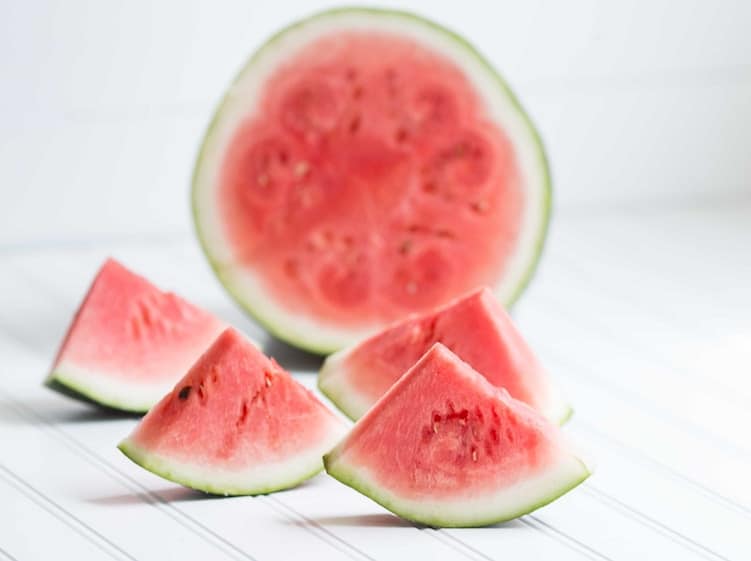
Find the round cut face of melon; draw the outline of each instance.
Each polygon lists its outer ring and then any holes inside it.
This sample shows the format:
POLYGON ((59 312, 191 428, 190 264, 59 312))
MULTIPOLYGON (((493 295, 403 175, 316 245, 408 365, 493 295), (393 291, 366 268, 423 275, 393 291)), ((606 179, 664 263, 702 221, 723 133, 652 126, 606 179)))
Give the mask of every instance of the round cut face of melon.
POLYGON ((342 482, 354 488, 403 518, 434 526, 481 526, 518 517, 552 501, 589 477, 589 470, 559 429, 527 405, 510 397, 508 393, 494 386, 439 342, 430 349, 357 423, 348 435, 324 460, 328 472, 342 482))
POLYGON ((227 95, 206 138, 195 172, 194 205, 198 231, 209 258, 229 291, 276 335, 312 350, 330 351, 410 313, 428 310, 480 285, 492 286, 503 301, 511 302, 525 283, 536 260, 547 220, 547 172, 538 139, 516 102, 495 73, 473 49, 443 29, 407 14, 354 9, 325 13, 286 29, 255 54, 227 95))

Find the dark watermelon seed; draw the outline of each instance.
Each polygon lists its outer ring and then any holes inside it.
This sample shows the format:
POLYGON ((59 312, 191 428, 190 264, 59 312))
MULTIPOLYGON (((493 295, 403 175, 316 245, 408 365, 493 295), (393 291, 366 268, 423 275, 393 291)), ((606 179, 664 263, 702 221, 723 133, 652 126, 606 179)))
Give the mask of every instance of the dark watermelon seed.
POLYGON ((354 134, 359 130, 361 122, 361 119, 360 115, 356 115, 351 121, 349 125, 349 133, 354 134))
POLYGON ((184 386, 180 391, 177 397, 181 400, 187 400, 191 392, 192 388, 189 384, 188 386, 184 386))
POLYGON ((247 418, 248 412, 248 405, 246 400, 243 400, 242 405, 241 412, 236 423, 236 426, 239 427, 243 424, 244 424, 247 418))
POLYGON ((470 203, 470 209, 474 212, 478 214, 485 214, 489 209, 489 204, 485 201, 479 201, 470 203))

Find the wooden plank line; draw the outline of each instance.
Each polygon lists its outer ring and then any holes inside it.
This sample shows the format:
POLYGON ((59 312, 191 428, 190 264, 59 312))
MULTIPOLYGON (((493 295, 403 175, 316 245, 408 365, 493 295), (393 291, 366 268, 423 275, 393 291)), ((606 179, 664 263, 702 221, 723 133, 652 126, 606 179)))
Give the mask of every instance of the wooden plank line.
POLYGON ((751 517, 751 508, 744 505, 714 490, 700 482, 665 464, 653 457, 600 431, 585 420, 576 419, 577 427, 583 429, 595 437, 619 448, 633 460, 640 464, 663 471, 667 476, 677 482, 694 488, 711 500, 728 509, 747 517, 751 517))
POLYGON ((598 561, 615 561, 587 544, 573 537, 548 523, 541 520, 538 516, 530 514, 518 519, 523 523, 533 528, 537 527, 552 538, 559 542, 591 559, 598 561))
POLYGON ((545 345, 538 345, 539 349, 543 350, 542 354, 551 357, 558 363, 567 367, 559 370, 562 375, 607 391, 614 400, 626 403, 654 417, 662 420, 684 433, 693 437, 698 437, 708 443, 721 448, 730 455, 751 458, 751 451, 730 441, 719 438, 691 420, 681 418, 671 413, 661 410, 654 405, 646 401, 632 391, 612 383, 604 378, 596 376, 589 366, 580 363, 568 356, 564 356, 560 352, 545 345))
POLYGON ((164 499, 157 494, 152 492, 121 470, 102 458, 66 432, 48 421, 31 409, 11 396, 4 390, 0 390, 1 394, 19 411, 25 412, 28 419, 35 421, 54 433, 72 452, 91 465, 95 465, 101 471, 125 487, 146 504, 157 509, 191 532, 196 533, 205 541, 232 558, 237 560, 258 561, 258 560, 221 535, 164 499))
POLYGON ((610 494, 590 484, 583 487, 582 491, 597 500, 603 504, 608 505, 621 511, 629 518, 645 526, 650 527, 675 542, 691 550, 708 559, 724 561, 731 561, 729 558, 717 552, 701 543, 670 527, 640 510, 629 505, 610 494))
POLYGON ((425 528, 424 531, 426 531, 433 537, 440 540, 469 558, 484 561, 496 561, 495 558, 491 557, 473 546, 453 535, 447 531, 435 528, 425 528), (453 542, 453 546, 448 542, 453 542))
POLYGON ((300 513, 295 509, 270 495, 261 495, 254 498, 263 502, 292 521, 301 522, 298 526, 351 558, 359 560, 378 561, 360 549, 335 534, 320 524, 306 516, 300 513))
POLYGON ((19 561, 18 558, 17 558, 12 555, 6 550, 4 548, 0 547, 0 556, 8 561, 19 561))
MULTIPOLYGON (((544 301, 546 310, 552 310, 567 323, 576 323, 577 327, 600 339, 618 340, 622 350, 649 356, 652 363, 663 367, 661 372, 674 379, 678 383, 684 382, 688 378, 699 384, 705 384, 711 379, 687 368, 677 367, 668 359, 652 348, 637 341, 630 337, 628 331, 622 330, 616 334, 611 330, 610 326, 589 316, 586 322, 575 322, 570 313, 560 307, 559 302, 555 302, 544 294, 540 299, 544 301)), ((747 399, 746 392, 739 390, 722 383, 722 395, 712 389, 713 396, 741 410, 745 410, 747 399)), ((715 387, 718 381, 713 378, 711 387, 715 387)))
POLYGON ((93 545, 114 559, 120 560, 125 559, 132 561, 137 561, 136 558, 103 534, 82 520, 3 464, 0 464, 0 475, 5 481, 38 506, 83 537, 93 545))

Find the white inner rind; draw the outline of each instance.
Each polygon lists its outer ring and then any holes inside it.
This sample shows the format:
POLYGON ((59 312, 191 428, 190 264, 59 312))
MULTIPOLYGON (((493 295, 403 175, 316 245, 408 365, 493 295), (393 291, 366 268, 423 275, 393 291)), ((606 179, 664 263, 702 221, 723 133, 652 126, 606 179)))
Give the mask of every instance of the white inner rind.
POLYGON ((356 420, 363 416, 373 404, 369 396, 364 395, 355 387, 349 383, 349 373, 346 365, 346 361, 352 351, 351 347, 328 356, 324 362, 318 375, 318 387, 341 411, 351 419, 356 420))
POLYGON ((194 175, 194 207, 199 235, 215 270, 233 295, 273 332, 284 339, 321 352, 332 352, 373 332, 379 324, 355 329, 325 322, 317 317, 290 310, 275 301, 259 277, 236 259, 224 228, 218 196, 223 159, 237 126, 255 113, 264 85, 281 63, 293 57, 311 42, 328 34, 344 30, 391 33, 411 37, 444 56, 463 70, 485 103, 489 116, 500 126, 514 146, 526 198, 515 250, 508 258, 502 278, 493 289, 502 303, 509 304, 527 277, 539 251, 547 220, 548 188, 547 168, 539 141, 522 111, 493 70, 487 66, 474 50, 453 34, 420 18, 397 12, 352 9, 328 12, 305 20, 283 31, 260 49, 247 64, 231 87, 216 114, 203 146, 194 175))
POLYGON ((175 372, 174 378, 157 382, 135 380, 127 375, 120 376, 109 373, 105 376, 100 372, 91 371, 68 362, 62 361, 55 366, 47 381, 54 381, 92 400, 107 406, 128 411, 143 412, 148 410, 170 391, 183 372, 175 372))
POLYGON ((512 519, 532 511, 550 502, 580 483, 590 475, 590 471, 582 461, 573 455, 562 452, 557 459, 538 473, 515 484, 495 491, 487 490, 480 492, 475 489, 446 498, 433 498, 429 497, 407 498, 383 486, 366 466, 355 464, 347 460, 346 455, 337 458, 338 446, 325 462, 328 473, 346 484, 351 486, 403 518, 434 526, 478 526, 512 519))
POLYGON ((540 408, 540 412, 549 420, 554 423, 561 425, 568 421, 573 412, 572 408, 557 389, 550 384, 546 389, 546 402, 544 406, 540 408))
POLYGON ((338 443, 346 431, 346 426, 340 421, 332 417, 328 427, 324 431, 322 437, 294 455, 279 461, 260 463, 229 469, 221 465, 187 462, 153 452, 141 447, 131 436, 127 438, 118 446, 131 460, 148 470, 167 479, 195 489, 217 494, 234 495, 265 493, 293 486, 323 469, 322 456, 338 443))

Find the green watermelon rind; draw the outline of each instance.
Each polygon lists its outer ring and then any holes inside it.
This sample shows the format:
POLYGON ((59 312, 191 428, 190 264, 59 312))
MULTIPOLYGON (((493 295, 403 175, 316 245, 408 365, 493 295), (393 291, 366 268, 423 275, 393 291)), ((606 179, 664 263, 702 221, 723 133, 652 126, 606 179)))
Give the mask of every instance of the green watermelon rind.
POLYGON ((138 404, 117 399, 107 397, 93 390, 85 384, 79 382, 64 372, 59 370, 53 370, 44 382, 45 386, 59 393, 80 401, 101 407, 102 409, 121 413, 141 415, 147 412, 154 403, 146 403, 138 404))
MULTIPOLYGON (((516 302, 531 281, 542 254, 549 227, 552 208, 552 192, 550 170, 543 142, 529 116, 511 89, 486 58, 471 44, 459 34, 437 23, 410 12, 401 10, 364 7, 340 7, 321 12, 295 22, 277 32, 256 50, 240 71, 232 83, 237 83, 247 70, 262 58, 281 38, 315 20, 348 13, 382 17, 403 18, 441 33, 478 61, 497 84, 500 95, 504 96, 523 121, 534 147, 542 177, 540 217, 540 224, 535 242, 529 254, 527 267, 509 296, 503 303, 508 309, 516 302)), ((191 202, 194 226, 202 249, 215 274, 232 298, 260 325, 274 336, 296 347, 321 355, 326 355, 339 350, 341 346, 296 333, 291 333, 282 325, 278 325, 274 317, 268 317, 259 311, 259 306, 240 289, 233 284, 226 269, 215 259, 206 234, 201 229, 199 194, 199 173, 224 109, 231 97, 231 86, 221 100, 209 124, 199 151, 192 177, 191 202)))
MULTIPOLYGON (((356 470, 350 469, 336 462, 336 449, 322 458, 326 472, 340 482, 364 495, 398 516, 406 520, 436 528, 469 527, 481 527, 506 522, 530 513, 556 500, 585 481, 592 473, 585 463, 577 458, 576 461, 581 468, 580 472, 552 493, 535 501, 507 509, 495 516, 483 517, 458 521, 440 514, 428 515, 417 513, 401 506, 397 500, 391 500, 374 485, 366 482, 357 474, 356 470)), ((473 508, 468 504, 468 509, 473 508)))
POLYGON ((317 466, 309 470, 304 470, 289 479, 284 479, 277 483, 257 486, 241 487, 226 485, 197 478, 186 477, 180 474, 180 468, 175 469, 174 464, 166 459, 146 451, 125 438, 117 447, 123 454, 136 464, 150 472, 165 479, 192 489, 219 496, 231 496, 262 495, 292 488, 315 476, 324 469, 323 463, 319 461, 317 466))

